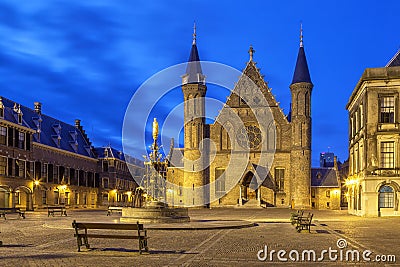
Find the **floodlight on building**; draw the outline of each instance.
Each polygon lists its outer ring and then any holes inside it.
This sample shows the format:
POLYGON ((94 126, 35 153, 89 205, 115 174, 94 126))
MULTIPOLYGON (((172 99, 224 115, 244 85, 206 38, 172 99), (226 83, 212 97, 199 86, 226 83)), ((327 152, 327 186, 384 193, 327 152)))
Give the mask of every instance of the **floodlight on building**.
POLYGON ((333 189, 333 194, 336 196, 338 196, 340 192, 340 190, 339 189, 335 189, 334 191, 333 189))
POLYGON ((345 185, 349 187, 350 186, 358 184, 358 179, 350 178, 345 180, 345 185))
POLYGON ((57 188, 59 188, 59 190, 64 190, 64 192, 67 188, 67 185, 61 185, 57 188))
POLYGON ((37 186, 41 183, 40 182, 39 180, 35 180, 34 183, 35 186, 37 186))

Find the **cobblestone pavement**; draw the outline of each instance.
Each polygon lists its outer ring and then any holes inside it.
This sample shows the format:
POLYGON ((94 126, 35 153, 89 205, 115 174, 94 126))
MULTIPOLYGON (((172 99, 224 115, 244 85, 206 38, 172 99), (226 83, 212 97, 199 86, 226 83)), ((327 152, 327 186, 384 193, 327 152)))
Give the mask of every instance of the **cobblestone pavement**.
MULTIPOLYGON (((204 225, 218 219, 220 224, 236 223, 242 221, 255 222, 257 226, 242 228, 193 230, 189 229, 175 230, 158 230, 156 225, 146 225, 152 229, 148 231, 150 253, 139 254, 137 240, 90 239, 91 249, 77 252, 76 240, 73 236, 74 232, 71 226, 72 220, 100 222, 120 222, 120 215, 106 216, 106 211, 94 210, 77 210, 69 211, 68 217, 47 217, 47 212, 27 212, 25 220, 9 215, 6 220, 0 219, 0 240, 4 242, 0 249, 0 266, 266 266, 283 265, 294 266, 353 265, 386 266, 381 262, 366 262, 361 257, 360 262, 330 261, 328 255, 324 253, 324 262, 294 262, 290 259, 286 262, 278 261, 277 252, 273 254, 273 263, 269 258, 271 251, 286 250, 286 254, 281 257, 288 257, 291 250, 297 250, 301 261, 303 250, 315 250, 317 260, 320 256, 322 250, 331 248, 342 252, 343 260, 347 250, 372 250, 370 257, 373 261, 376 255, 395 255, 397 262, 400 262, 400 218, 363 218, 347 215, 345 211, 313 211, 315 222, 311 232, 297 233, 289 221, 291 210, 270 208, 266 209, 197 209, 188 211, 193 224, 204 225), (266 261, 260 261, 256 256, 266 245, 268 251, 266 261), (338 239, 346 239, 347 247, 339 249, 337 243, 338 239)), ((387 266, 400 266, 400 263, 386 263, 387 266)), ((266 255, 261 251, 260 257, 266 255)), ((296 253, 290 254, 295 257, 296 253)))

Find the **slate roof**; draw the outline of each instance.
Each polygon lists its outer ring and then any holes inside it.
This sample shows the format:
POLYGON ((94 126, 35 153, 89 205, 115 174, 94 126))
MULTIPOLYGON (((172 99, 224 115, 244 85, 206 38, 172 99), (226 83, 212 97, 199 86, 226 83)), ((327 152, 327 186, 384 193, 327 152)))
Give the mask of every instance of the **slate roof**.
POLYGON ((389 67, 400 66, 400 48, 395 55, 393 57, 387 64, 385 67, 389 67))
POLYGON ((257 175, 262 181, 261 185, 270 189, 274 190, 275 188, 275 184, 270 175, 268 174, 270 173, 268 168, 259 165, 253 164, 252 165, 254 170, 257 175))
POLYGON ((170 164, 170 168, 171 167, 183 168, 184 166, 183 156, 184 150, 183 148, 173 148, 170 160, 169 159, 170 164))
POLYGON ((51 117, 44 114, 37 114, 34 110, 6 98, 2 97, 2 102, 5 107, 4 120, 17 124, 18 124, 18 114, 14 109, 15 103, 22 113, 22 126, 28 127, 36 132, 33 136, 33 142, 34 142, 60 149, 70 152, 93 158, 94 156, 91 150, 91 147, 84 135, 79 129, 72 125, 51 117), (38 130, 40 127, 40 141, 38 130))
POLYGON ((312 168, 311 171, 311 186, 318 187, 339 187, 339 183, 338 174, 334 168, 312 168))
POLYGON ((196 43, 193 43, 192 46, 188 62, 186 68, 186 74, 189 75, 188 79, 188 83, 197 83, 201 81, 202 71, 200 60, 196 43), (200 78, 199 76, 200 73, 200 78))
POLYGON ((303 82, 311 83, 312 84, 309 71, 305 53, 304 48, 303 46, 300 46, 299 50, 296 64, 293 78, 292 83, 293 84, 303 82))
POLYGON ((98 158, 112 158, 119 159, 125 161, 125 156, 123 152, 116 149, 110 146, 105 146, 101 147, 95 147, 94 149, 95 153, 98 158))

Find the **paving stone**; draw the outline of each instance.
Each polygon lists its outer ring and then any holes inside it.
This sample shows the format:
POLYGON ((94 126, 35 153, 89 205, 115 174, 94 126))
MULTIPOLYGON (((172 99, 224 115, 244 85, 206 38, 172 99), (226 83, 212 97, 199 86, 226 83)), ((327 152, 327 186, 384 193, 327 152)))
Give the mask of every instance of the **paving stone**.
MULTIPOLYGON (((14 219, 0 220, 0 238, 3 242, 0 255, 1 266, 264 266, 269 264, 291 266, 305 265, 322 266, 321 262, 281 262, 274 258, 273 262, 257 260, 257 253, 266 246, 270 250, 296 250, 300 251, 313 249, 318 252, 327 248, 338 249, 337 244, 338 239, 345 239, 348 243, 346 249, 371 250, 375 254, 395 255, 400 262, 399 246, 400 234, 398 230, 400 218, 363 218, 347 215, 345 211, 313 211, 315 220, 311 233, 304 231, 298 234, 293 225, 289 224, 290 210, 273 208, 249 210, 247 209, 202 209, 190 210, 191 226, 182 224, 182 230, 160 230, 155 228, 148 231, 150 253, 139 254, 137 240, 90 239, 91 249, 78 252, 71 223, 75 219, 79 221, 104 222, 119 222, 120 216, 106 216, 105 211, 93 210, 74 210, 68 212, 69 217, 49 217, 44 213, 27 213, 27 219, 14 219), (236 224, 245 221, 256 223, 257 226, 244 228, 191 230, 191 227, 198 225, 204 226, 211 222, 210 226, 236 224)), ((322 265, 362 265, 366 262, 332 262, 326 259, 322 265)), ((385 266, 373 261, 369 266, 385 266)), ((399 266, 399 264, 390 264, 390 266, 399 266)))

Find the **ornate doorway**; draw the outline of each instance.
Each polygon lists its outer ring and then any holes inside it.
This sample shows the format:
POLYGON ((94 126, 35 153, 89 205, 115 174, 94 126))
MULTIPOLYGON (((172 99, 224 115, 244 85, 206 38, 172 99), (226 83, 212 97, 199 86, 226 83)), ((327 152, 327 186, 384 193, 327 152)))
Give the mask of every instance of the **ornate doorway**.
POLYGON ((256 180, 253 173, 254 172, 248 171, 244 177, 242 179, 240 184, 241 186, 241 198, 248 201, 254 199, 254 200, 257 199, 257 185, 256 180), (254 176, 254 180, 253 178, 254 176))

